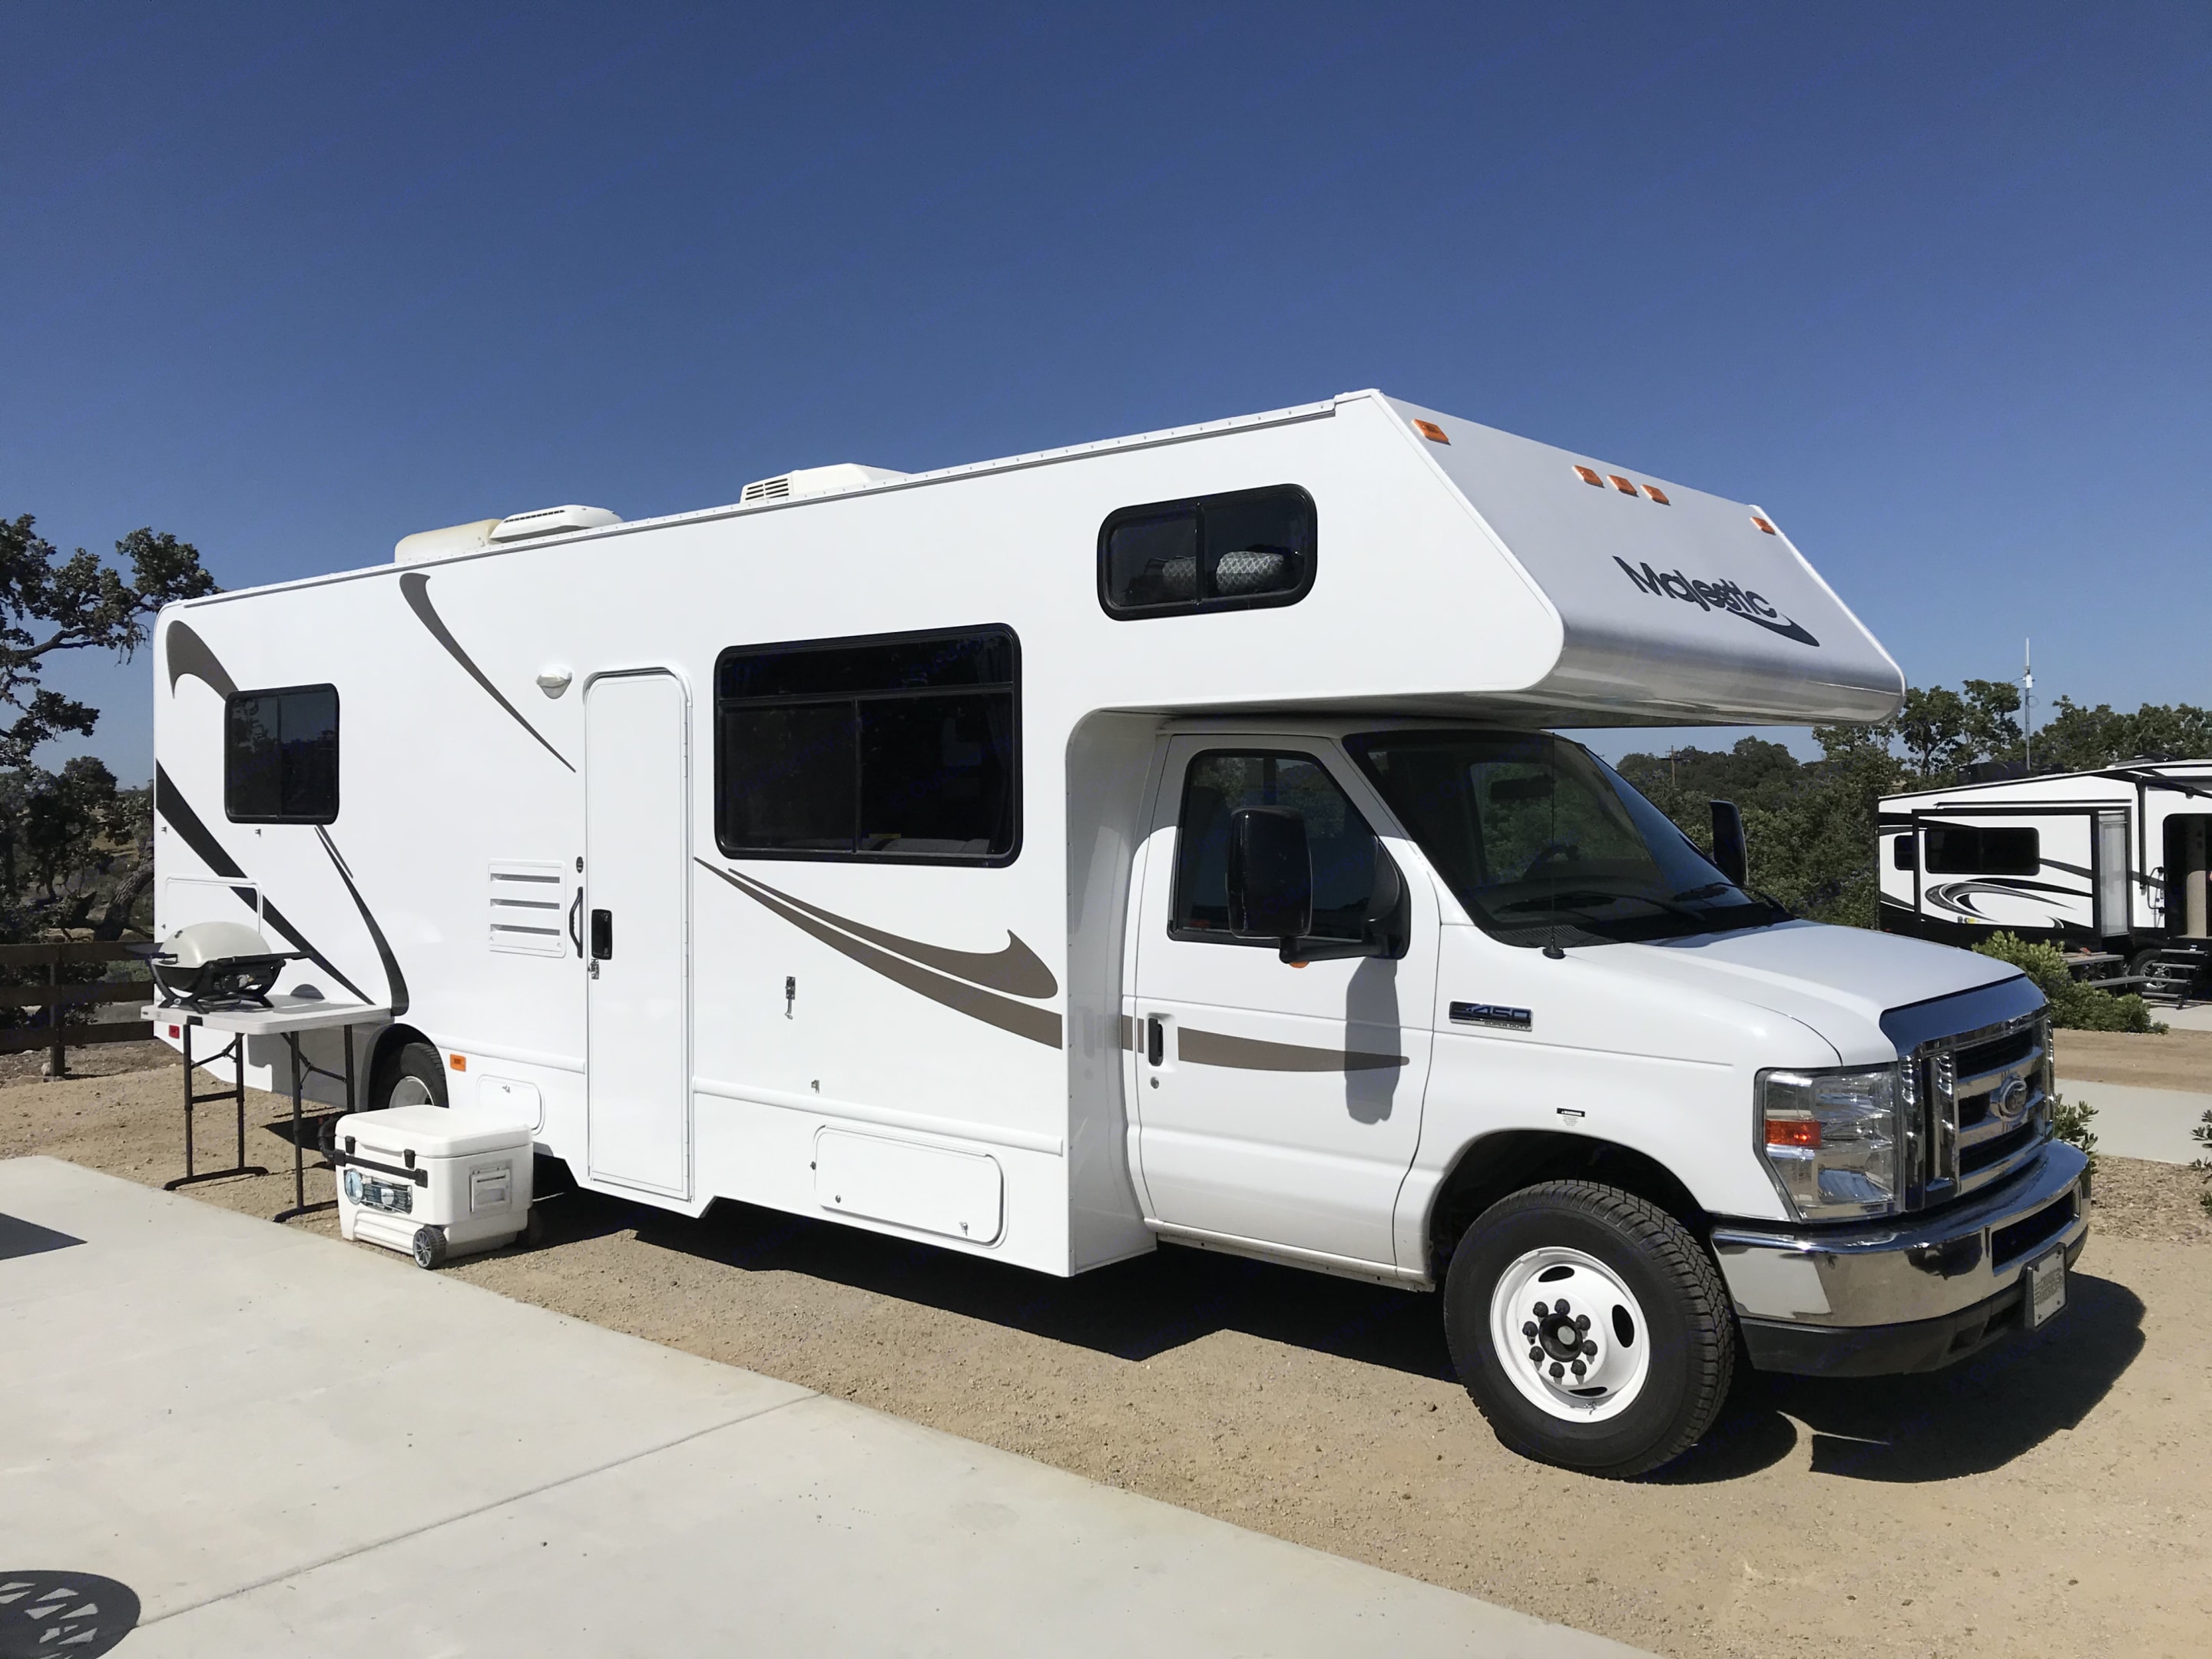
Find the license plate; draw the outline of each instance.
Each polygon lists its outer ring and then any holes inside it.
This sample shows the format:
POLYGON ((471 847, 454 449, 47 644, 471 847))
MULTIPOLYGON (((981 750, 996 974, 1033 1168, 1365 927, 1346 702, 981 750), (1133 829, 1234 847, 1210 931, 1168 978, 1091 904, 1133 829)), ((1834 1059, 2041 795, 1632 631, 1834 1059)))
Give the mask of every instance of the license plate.
POLYGON ((2025 1273, 2024 1289, 2027 1304, 2027 1328, 2036 1328, 2064 1307, 2066 1294, 2066 1271, 2065 1251, 2063 1247, 2052 1250, 2028 1266, 2025 1273))

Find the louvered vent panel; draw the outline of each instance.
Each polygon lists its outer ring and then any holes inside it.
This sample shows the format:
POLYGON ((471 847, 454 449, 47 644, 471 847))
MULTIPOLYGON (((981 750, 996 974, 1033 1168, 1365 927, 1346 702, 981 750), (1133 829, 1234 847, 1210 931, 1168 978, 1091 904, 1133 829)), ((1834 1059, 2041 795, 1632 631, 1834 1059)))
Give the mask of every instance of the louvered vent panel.
POLYGON ((564 887, 562 866, 556 863, 506 861, 489 866, 489 945, 495 951, 550 956, 562 956, 568 947, 563 921, 564 887))
POLYGON ((790 479, 788 474, 752 483, 745 485, 741 494, 740 505, 788 498, 790 492, 790 479))

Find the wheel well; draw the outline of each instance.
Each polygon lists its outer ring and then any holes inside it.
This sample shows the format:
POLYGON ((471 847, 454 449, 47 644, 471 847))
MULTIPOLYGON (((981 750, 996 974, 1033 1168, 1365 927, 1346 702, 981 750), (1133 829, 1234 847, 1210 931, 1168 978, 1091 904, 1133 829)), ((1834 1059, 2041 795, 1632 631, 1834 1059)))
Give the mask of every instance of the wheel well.
POLYGON ((1440 1188, 1431 1209, 1426 1234, 1431 1276, 1441 1284, 1453 1252, 1468 1227, 1491 1206, 1515 1191, 1544 1182, 1565 1179, 1591 1180, 1638 1195, 1658 1206, 1702 1239, 1707 1230, 1709 1218, 1680 1181, 1650 1156, 1609 1141, 1553 1131, 1513 1130, 1483 1137, 1465 1147, 1440 1188))
POLYGON ((372 1088, 386 1056, 410 1042, 419 1042, 437 1048, 428 1037, 417 1029, 407 1024, 394 1024, 379 1033, 364 1060, 360 1074, 362 1087, 372 1088))

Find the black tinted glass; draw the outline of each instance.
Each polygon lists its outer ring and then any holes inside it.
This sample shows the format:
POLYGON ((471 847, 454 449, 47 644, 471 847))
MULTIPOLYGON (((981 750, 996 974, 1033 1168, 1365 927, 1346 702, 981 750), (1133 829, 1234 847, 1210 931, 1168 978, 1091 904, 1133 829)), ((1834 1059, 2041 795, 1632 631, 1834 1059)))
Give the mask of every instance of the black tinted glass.
POLYGON ((1017 642, 1009 629, 725 652, 718 665, 717 836, 724 852, 804 856, 1006 861, 1018 847, 1017 642))
POLYGON ((1247 806, 1288 806, 1298 811, 1305 823, 1313 879, 1313 938, 1359 939, 1373 896, 1379 845, 1364 819, 1320 763, 1302 755, 1213 752, 1195 757, 1187 774, 1179 827, 1176 878, 1171 927, 1176 933, 1228 934, 1227 860, 1231 812, 1247 806))
POLYGON ((1294 603, 1312 586, 1317 532, 1314 503, 1303 489, 1285 485, 1124 509, 1109 517, 1101 531, 1099 580, 1101 602, 1111 616, 1134 617, 1294 603))
POLYGON ((1930 873, 1958 874, 2033 875, 2040 870, 2039 832, 2031 828, 2015 828, 1931 825, 1926 830, 1927 867, 1930 873))
POLYGON ((225 732, 225 802, 227 816, 234 821, 328 823, 336 820, 338 805, 338 701, 334 687, 322 686, 275 691, 236 693, 227 702, 225 732))

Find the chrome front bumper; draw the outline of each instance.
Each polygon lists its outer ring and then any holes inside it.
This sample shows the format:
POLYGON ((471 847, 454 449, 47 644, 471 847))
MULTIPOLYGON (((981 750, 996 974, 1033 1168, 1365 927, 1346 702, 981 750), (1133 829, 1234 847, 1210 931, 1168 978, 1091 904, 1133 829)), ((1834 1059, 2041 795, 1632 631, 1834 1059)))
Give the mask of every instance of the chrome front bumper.
POLYGON ((1756 1364, 1760 1342, 1753 1325, 1812 1328, 1874 1335, 1873 1328, 1957 1320, 1989 1304, 1992 1318, 2014 1304, 2026 1265, 2062 1243, 2073 1259, 2089 1228, 2085 1155, 2069 1145, 2053 1141, 2017 1176, 1934 1213, 1834 1228, 1788 1227, 1753 1223, 1723 1223, 1714 1227, 1711 1243, 1756 1364))

